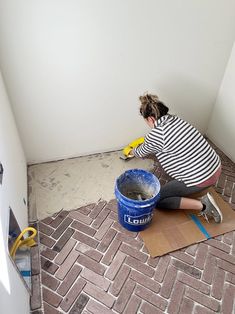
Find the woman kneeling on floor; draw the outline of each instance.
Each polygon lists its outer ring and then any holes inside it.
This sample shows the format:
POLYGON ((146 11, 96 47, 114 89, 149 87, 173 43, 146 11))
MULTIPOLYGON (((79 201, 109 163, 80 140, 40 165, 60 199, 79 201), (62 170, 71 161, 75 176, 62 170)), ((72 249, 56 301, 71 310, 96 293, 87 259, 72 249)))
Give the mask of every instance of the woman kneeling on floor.
POLYGON ((208 221, 209 218, 213 218, 217 224, 222 222, 222 214, 212 195, 208 193, 199 200, 186 197, 194 193, 200 192, 216 183, 221 173, 221 162, 219 157, 215 151, 197 129, 187 122, 176 116, 168 113, 168 107, 159 100, 157 95, 146 94, 139 97, 141 104, 140 109, 140 113, 150 128, 152 129, 146 136, 143 144, 132 150, 131 154, 137 157, 144 157, 150 154, 155 154, 166 173, 174 179, 161 187, 160 195, 159 208, 174 209, 189 209, 198 210, 200 215, 208 221))

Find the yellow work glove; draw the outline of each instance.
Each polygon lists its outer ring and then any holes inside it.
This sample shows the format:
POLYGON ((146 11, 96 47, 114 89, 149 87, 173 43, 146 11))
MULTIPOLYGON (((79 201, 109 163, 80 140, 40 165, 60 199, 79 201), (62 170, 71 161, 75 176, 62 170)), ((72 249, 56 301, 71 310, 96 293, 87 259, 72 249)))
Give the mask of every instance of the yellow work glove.
POLYGON ((123 150, 122 153, 123 151, 124 156, 128 157, 130 153, 132 150, 133 149, 137 147, 143 143, 144 142, 144 138, 142 137, 140 138, 138 138, 133 141, 126 146, 123 150))

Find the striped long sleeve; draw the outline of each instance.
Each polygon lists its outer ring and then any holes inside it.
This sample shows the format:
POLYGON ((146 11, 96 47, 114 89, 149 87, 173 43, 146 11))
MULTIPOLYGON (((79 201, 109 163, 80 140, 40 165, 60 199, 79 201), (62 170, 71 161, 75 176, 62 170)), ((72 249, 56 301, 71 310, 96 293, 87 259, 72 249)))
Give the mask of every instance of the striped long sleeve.
POLYGON ((193 186, 201 183, 210 178, 217 170, 221 166, 220 158, 199 131, 187 122, 176 116, 166 115, 156 121, 155 126, 150 133, 146 135, 144 143, 135 149, 134 150, 135 157, 143 157, 149 154, 155 154, 165 171, 173 178, 184 183, 188 186, 193 186))

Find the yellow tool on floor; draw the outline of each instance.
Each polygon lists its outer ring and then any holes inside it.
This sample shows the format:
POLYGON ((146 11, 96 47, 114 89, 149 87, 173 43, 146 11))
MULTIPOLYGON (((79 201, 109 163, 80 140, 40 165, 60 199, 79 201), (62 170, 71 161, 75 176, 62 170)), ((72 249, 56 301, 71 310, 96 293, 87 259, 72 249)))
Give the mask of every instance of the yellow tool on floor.
POLYGON ((32 246, 36 245, 36 243, 34 239, 37 233, 37 231, 36 229, 31 227, 27 227, 22 231, 13 244, 10 250, 10 254, 13 259, 15 258, 15 255, 18 248, 24 246, 32 247, 32 246), (26 232, 31 232, 32 234, 24 239, 23 237, 26 232))
POLYGON ((139 137, 141 138, 138 138, 134 140, 130 143, 122 150, 122 153, 123 155, 119 157, 124 160, 128 160, 134 157, 135 156, 130 154, 132 150, 133 149, 137 147, 143 143, 144 141, 144 137, 139 137))

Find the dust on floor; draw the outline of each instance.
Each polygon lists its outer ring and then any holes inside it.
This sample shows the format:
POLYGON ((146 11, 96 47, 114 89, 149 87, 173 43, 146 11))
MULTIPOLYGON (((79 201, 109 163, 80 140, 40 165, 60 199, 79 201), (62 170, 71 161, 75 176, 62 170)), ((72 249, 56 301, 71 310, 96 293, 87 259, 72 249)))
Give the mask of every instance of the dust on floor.
POLYGON ((76 158, 53 162, 34 165, 29 166, 28 171, 29 197, 29 220, 32 221, 50 216, 55 213, 60 209, 67 210, 72 210, 91 203, 97 203, 100 198, 108 201, 114 198, 114 188, 115 182, 118 176, 128 169, 139 168, 150 171, 154 170, 154 161, 151 159, 140 159, 134 158, 128 161, 124 161, 119 158, 120 150, 115 152, 105 153, 76 158))

